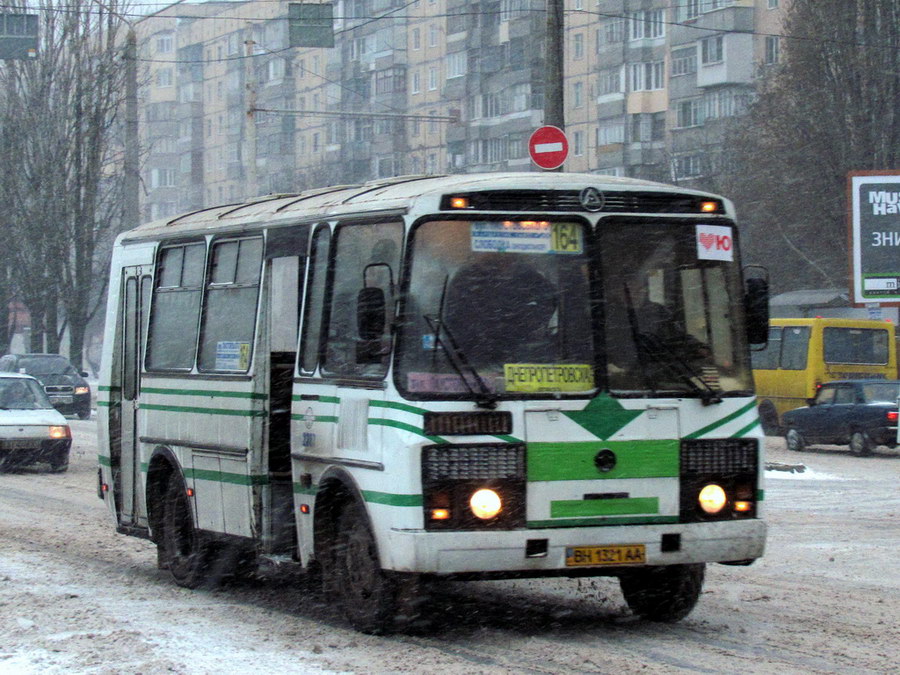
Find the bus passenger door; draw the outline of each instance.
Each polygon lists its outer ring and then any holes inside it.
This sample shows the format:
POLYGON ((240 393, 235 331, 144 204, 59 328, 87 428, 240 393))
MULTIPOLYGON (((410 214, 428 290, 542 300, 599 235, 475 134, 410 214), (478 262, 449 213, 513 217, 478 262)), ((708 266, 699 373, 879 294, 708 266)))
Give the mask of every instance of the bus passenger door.
POLYGON ((140 388, 140 376, 151 290, 151 278, 140 265, 123 269, 123 308, 121 330, 120 370, 122 387, 121 400, 120 468, 116 494, 121 495, 117 503, 119 525, 137 525, 143 514, 141 495, 141 460, 139 452, 138 404, 140 388))

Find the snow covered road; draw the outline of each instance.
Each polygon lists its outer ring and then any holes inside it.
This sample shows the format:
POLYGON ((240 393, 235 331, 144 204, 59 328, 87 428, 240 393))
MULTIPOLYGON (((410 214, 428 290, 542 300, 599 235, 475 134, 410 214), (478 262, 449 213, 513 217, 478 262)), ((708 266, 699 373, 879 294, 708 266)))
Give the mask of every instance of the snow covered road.
POLYGON ((709 566, 704 594, 694 612, 678 625, 658 625, 631 618, 614 580, 545 580, 443 584, 435 593, 434 625, 426 634, 373 637, 355 633, 302 574, 281 573, 264 580, 234 584, 216 591, 189 591, 175 586, 156 566, 155 548, 148 542, 116 534, 103 503, 96 496, 96 434, 94 422, 71 421, 76 438, 70 470, 62 475, 28 472, 0 475, 0 673, 25 673, 287 673, 356 672, 501 673, 896 673, 900 650, 900 451, 878 450, 872 458, 853 457, 843 447, 788 454, 780 439, 768 439, 769 461, 806 464, 806 472, 767 471, 766 505, 770 534, 766 556, 751 567, 709 566))

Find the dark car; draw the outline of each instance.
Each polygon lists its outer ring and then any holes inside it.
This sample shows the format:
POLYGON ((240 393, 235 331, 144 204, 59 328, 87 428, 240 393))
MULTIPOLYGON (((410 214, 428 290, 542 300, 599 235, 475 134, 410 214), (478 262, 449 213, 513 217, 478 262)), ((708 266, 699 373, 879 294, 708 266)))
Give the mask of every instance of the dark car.
POLYGON ((809 401, 809 406, 788 411, 782 416, 788 448, 795 451, 802 451, 807 445, 818 444, 849 445, 852 452, 858 455, 868 455, 880 444, 894 449, 897 445, 898 406, 897 402, 900 395, 900 380, 844 380, 829 382, 819 389, 815 398, 809 401))
POLYGON ((77 371, 65 356, 57 354, 8 354, 0 357, 0 372, 24 373, 32 376, 41 382, 50 401, 57 410, 65 415, 76 415, 81 419, 89 419, 91 415, 91 390, 85 378, 87 373, 77 371))

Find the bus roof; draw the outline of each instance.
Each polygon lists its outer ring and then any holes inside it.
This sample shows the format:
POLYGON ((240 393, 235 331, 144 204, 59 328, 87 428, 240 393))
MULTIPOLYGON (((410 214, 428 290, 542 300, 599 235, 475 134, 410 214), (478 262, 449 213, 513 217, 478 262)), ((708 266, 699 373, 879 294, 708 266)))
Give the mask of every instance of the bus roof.
MULTIPOLYGON (((633 197, 620 208, 615 207, 621 200, 609 199, 616 193, 651 193, 722 200, 726 213, 730 211, 730 203, 718 196, 708 193, 644 180, 580 173, 558 173, 520 172, 515 173, 463 174, 443 176, 405 176, 373 181, 357 185, 346 185, 312 189, 294 194, 268 195, 236 203, 214 206, 146 223, 120 235, 121 241, 166 238, 202 231, 211 233, 265 223, 293 222, 347 214, 390 212, 409 210, 417 199, 422 199, 432 211, 439 211, 441 197, 448 194, 523 191, 559 191, 572 193, 566 205, 550 209, 555 212, 588 212, 579 203, 578 195, 587 187, 594 187, 607 197, 603 213, 661 213, 663 209, 648 199, 643 203, 633 197)), ((520 206, 516 208, 495 209, 506 211, 528 211, 520 206)), ((543 205, 530 211, 546 212, 543 205)))

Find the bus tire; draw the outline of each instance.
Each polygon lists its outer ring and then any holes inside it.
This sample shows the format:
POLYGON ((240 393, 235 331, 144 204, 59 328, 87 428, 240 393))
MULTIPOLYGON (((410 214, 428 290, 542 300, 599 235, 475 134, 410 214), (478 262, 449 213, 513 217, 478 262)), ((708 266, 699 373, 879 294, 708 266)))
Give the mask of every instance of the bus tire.
POLYGON ((211 553, 209 545, 202 542, 194 526, 190 505, 183 482, 173 475, 166 485, 162 520, 161 553, 160 567, 168 570, 177 585, 191 589, 211 585, 210 564, 211 553))
POLYGON ((646 620, 661 622, 677 622, 689 614, 698 602, 703 584, 705 572, 705 563, 696 563, 643 568, 620 576, 620 587, 627 604, 635 614, 646 620))
POLYGON ((333 556, 334 571, 333 588, 337 593, 343 613, 356 630, 370 634, 382 634, 390 628, 397 609, 398 585, 395 577, 381 568, 376 543, 365 510, 359 502, 354 501, 347 504, 339 516, 335 550, 333 556))
POLYGON ((774 404, 768 400, 763 400, 758 407, 758 412, 763 432, 765 436, 778 436, 780 429, 780 425, 778 415, 774 404))
POLYGON ((785 437, 787 449, 796 452, 803 452, 806 448, 806 441, 800 432, 796 428, 791 428, 787 430, 785 437))
POLYGON ((866 432, 860 430, 852 431, 849 441, 849 446, 850 450, 854 455, 861 456, 868 456, 872 454, 875 446, 870 437, 866 432))

